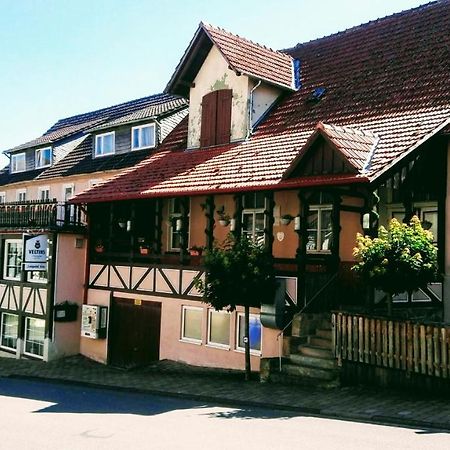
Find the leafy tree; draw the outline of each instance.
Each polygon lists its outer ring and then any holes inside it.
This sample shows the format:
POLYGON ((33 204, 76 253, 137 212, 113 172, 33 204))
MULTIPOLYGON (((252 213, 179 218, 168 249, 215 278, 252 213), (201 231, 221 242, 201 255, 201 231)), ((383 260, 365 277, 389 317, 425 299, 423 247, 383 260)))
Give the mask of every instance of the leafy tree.
POLYGON ((357 245, 354 249, 353 254, 359 262, 353 267, 354 271, 360 274, 368 284, 387 293, 388 297, 388 313, 391 314, 392 308, 392 296, 406 291, 410 294, 417 289, 425 287, 428 283, 436 279, 437 273, 437 249, 433 242, 432 232, 423 229, 420 221, 416 215, 411 220, 409 225, 398 222, 396 219, 392 219, 387 229, 380 227, 378 237, 372 238, 357 233, 357 245))
POLYGON ((229 311, 235 310, 237 305, 244 306, 245 316, 245 358, 246 380, 250 379, 251 372, 250 359, 249 324, 249 315, 250 307, 258 307, 263 303, 269 303, 273 301, 276 289, 276 280, 272 257, 263 246, 247 238, 236 239, 230 234, 222 245, 215 244, 212 250, 206 252, 204 263, 206 274, 205 280, 197 279, 196 286, 202 294, 204 302, 211 304, 217 310, 227 309, 229 311))

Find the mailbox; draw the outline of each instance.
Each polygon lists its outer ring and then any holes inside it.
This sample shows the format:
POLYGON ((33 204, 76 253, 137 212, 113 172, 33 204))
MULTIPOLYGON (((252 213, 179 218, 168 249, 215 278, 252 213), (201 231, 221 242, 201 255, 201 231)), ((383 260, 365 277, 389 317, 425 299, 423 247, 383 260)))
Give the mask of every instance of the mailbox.
POLYGON ((92 305, 83 305, 82 310, 81 332, 81 336, 93 339, 102 339, 106 337, 107 317, 108 309, 106 306, 92 305))

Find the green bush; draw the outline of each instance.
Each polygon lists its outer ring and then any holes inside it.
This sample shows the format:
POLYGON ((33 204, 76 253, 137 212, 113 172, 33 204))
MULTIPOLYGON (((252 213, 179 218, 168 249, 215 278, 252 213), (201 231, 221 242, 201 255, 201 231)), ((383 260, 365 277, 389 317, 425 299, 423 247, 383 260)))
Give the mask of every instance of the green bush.
POLYGON ((371 238, 357 233, 357 245, 353 253, 358 262, 353 268, 368 284, 389 294, 394 295, 404 292, 411 292, 424 287, 430 282, 436 279, 437 273, 437 249, 433 242, 433 237, 431 232, 423 229, 418 217, 414 215, 409 225, 400 223, 396 219, 392 219, 387 230, 383 227, 379 228, 378 238, 371 238))

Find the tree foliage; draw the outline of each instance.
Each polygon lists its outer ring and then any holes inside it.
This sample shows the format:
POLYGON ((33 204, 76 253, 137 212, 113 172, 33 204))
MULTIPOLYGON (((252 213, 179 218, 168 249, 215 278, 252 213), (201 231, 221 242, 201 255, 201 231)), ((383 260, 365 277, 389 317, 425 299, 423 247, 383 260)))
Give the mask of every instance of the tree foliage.
POLYGON ((276 289, 276 282, 272 256, 262 245, 258 244, 247 238, 236 239, 231 235, 220 245, 215 245, 212 250, 206 252, 204 263, 206 274, 205 280, 199 279, 195 285, 202 295, 204 301, 211 304, 215 309, 220 310, 225 308, 230 311, 234 310, 237 305, 253 307, 257 307, 264 303, 272 303, 276 289))
POLYGON ((391 295, 395 295, 404 292, 411 292, 424 287, 430 282, 436 279, 437 273, 437 249, 433 242, 432 232, 423 229, 420 221, 416 215, 411 220, 409 225, 398 222, 396 219, 392 219, 387 229, 380 227, 378 237, 372 238, 357 233, 357 245, 354 249, 354 255, 359 262, 352 269, 361 275, 370 285, 391 295))

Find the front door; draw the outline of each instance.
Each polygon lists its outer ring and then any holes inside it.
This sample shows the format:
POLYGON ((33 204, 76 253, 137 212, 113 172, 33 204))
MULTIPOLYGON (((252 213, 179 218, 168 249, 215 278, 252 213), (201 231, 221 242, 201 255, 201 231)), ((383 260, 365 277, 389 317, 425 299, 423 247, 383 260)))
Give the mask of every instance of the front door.
POLYGON ((116 366, 126 368, 142 366, 159 359, 160 330, 161 314, 161 303, 121 298, 113 298, 111 312, 111 318, 109 332, 109 364, 116 366))

